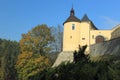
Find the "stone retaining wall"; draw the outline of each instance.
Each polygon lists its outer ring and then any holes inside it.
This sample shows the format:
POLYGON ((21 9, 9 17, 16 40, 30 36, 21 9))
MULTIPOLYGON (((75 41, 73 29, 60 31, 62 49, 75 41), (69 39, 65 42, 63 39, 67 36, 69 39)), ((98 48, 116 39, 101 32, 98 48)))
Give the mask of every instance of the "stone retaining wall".
POLYGON ((107 54, 112 55, 119 55, 120 57, 120 38, 115 38, 117 39, 113 39, 109 41, 106 41, 102 43, 95 44, 90 46, 90 56, 96 57, 95 56, 109 55, 107 54))

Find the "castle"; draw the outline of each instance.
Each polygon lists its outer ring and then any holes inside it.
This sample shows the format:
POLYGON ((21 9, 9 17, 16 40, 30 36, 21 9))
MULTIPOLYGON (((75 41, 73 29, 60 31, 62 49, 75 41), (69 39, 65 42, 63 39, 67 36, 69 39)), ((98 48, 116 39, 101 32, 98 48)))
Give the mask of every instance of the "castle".
POLYGON ((110 40, 116 37, 112 37, 114 36, 120 36, 120 25, 115 26, 113 29, 109 30, 98 30, 98 29, 94 24, 88 17, 86 14, 85 14, 81 20, 75 16, 75 13, 73 7, 70 12, 70 16, 67 19, 63 24, 64 25, 63 38, 63 50, 59 55, 54 65, 58 65, 59 64, 63 61, 71 61, 72 63, 73 57, 73 51, 78 50, 79 45, 82 46, 87 45, 86 54, 89 54, 90 49, 90 45, 94 44, 99 43, 110 40))
POLYGON ((73 51, 78 49, 78 45, 82 46, 86 45, 88 46, 87 51, 89 51, 89 47, 92 43, 93 44, 101 42, 108 40, 110 40, 111 36, 111 30, 98 30, 97 28, 92 21, 88 18, 86 14, 85 14, 81 20, 76 17, 75 14, 73 7, 70 12, 70 16, 68 18, 64 23, 64 28, 63 37, 64 35, 63 40, 63 51, 73 51))

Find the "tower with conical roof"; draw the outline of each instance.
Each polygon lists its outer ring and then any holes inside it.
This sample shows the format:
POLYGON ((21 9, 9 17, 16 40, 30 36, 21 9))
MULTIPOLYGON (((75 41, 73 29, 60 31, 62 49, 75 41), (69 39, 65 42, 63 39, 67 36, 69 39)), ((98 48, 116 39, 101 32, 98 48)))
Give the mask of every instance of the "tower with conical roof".
POLYGON ((97 30, 96 26, 94 25, 92 21, 88 18, 87 14, 85 14, 81 20, 83 22, 89 22, 91 25, 91 29, 97 30))
POLYGON ((75 12, 73 8, 72 8, 70 12, 70 15, 64 23, 63 22, 64 27, 63 40, 63 51, 73 51, 78 49, 78 46, 80 42, 80 37, 79 39, 80 35, 79 36, 80 32, 80 26, 81 20, 79 19, 75 16, 75 12))
POLYGON ((67 19, 63 24, 67 23, 68 22, 81 22, 80 19, 75 16, 75 12, 73 8, 72 8, 70 12, 70 15, 67 19))
POLYGON ((63 51, 71 51, 78 50, 78 46, 80 45, 81 46, 88 45, 87 50, 88 52, 89 50, 90 43, 90 39, 91 33, 90 35, 90 30, 97 30, 97 29, 93 23, 88 17, 86 13, 81 20, 75 16, 75 12, 73 8, 70 10, 70 15, 63 24, 64 26, 63 42, 63 51))

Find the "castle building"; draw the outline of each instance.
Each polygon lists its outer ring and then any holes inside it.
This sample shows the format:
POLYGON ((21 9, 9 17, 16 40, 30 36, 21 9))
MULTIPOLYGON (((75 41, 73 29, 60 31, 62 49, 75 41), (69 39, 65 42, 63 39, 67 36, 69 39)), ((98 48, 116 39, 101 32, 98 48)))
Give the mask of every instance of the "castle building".
POLYGON ((85 14, 81 20, 75 16, 75 13, 73 7, 70 12, 70 16, 67 19, 63 24, 64 25, 63 40, 63 51, 71 51, 78 50, 78 46, 80 45, 81 46, 87 45, 88 46, 86 51, 89 52, 89 46, 93 44, 105 41, 110 40, 111 36, 111 30, 98 30, 96 26, 93 23, 88 17, 86 14, 85 14))
POLYGON ((67 62, 65 61, 73 62, 73 52, 76 50, 78 50, 79 45, 82 46, 87 45, 86 54, 91 54, 90 51, 91 46, 90 48, 90 46, 94 44, 101 43, 105 41, 110 41, 108 40, 114 39, 120 37, 120 25, 115 26, 113 29, 109 30, 99 30, 88 17, 86 14, 84 15, 82 19, 77 18, 75 15, 74 9, 72 8, 70 12, 70 15, 63 24, 64 25, 63 38, 63 50, 58 56, 53 66, 54 68, 54 66, 58 66, 61 62, 67 62))

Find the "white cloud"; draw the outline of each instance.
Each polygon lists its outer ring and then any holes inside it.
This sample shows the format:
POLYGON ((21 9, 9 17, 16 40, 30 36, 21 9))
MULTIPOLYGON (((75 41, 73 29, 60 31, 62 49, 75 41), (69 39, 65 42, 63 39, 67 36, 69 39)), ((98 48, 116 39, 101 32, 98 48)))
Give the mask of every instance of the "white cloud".
POLYGON ((102 16, 103 22, 104 25, 108 28, 112 28, 117 25, 120 24, 120 21, 118 21, 106 16, 102 16))

